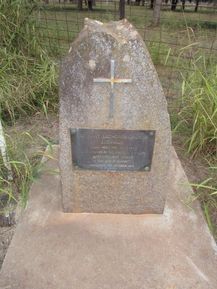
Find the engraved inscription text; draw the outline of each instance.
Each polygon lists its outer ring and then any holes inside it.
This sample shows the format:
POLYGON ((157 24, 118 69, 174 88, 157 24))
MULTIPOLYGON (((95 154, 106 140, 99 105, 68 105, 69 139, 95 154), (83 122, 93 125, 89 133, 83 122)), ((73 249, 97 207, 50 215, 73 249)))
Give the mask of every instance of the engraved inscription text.
POLYGON ((150 171, 151 165, 153 151, 155 136, 155 131, 127 130, 113 130, 91 129, 71 129, 72 155, 73 164, 81 169, 103 170, 114 171, 140 171, 138 170, 150 171))

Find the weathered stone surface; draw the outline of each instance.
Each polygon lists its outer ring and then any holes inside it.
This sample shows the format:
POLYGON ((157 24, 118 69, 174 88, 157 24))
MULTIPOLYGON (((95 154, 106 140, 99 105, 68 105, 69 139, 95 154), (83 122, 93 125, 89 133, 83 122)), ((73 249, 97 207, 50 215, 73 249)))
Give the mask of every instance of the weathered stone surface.
POLYGON ((60 163, 61 171, 63 204, 65 212, 76 212, 131 213, 135 214, 150 213, 162 213, 167 193, 170 188, 168 178, 168 169, 171 151, 171 138, 169 117, 167 111, 167 105, 162 88, 146 47, 138 33, 130 23, 125 20, 106 24, 96 21, 86 20, 84 28, 71 47, 68 55, 62 64, 60 84, 60 163), (138 130, 154 130, 156 133, 154 150, 151 171, 113 172, 113 171, 79 170, 73 166, 72 160, 70 128, 138 130), (115 78, 132 79, 132 83, 114 84, 114 117, 109 119, 109 103, 111 87, 109 83, 93 83, 94 78, 110 78, 110 71, 111 59, 115 60, 115 78))
POLYGON ((173 151, 171 159, 171 190, 168 195, 163 215, 147 215, 81 214, 64 214, 61 207, 60 192, 60 177, 49 172, 57 170, 56 153, 44 169, 48 168, 48 173, 42 176, 33 186, 31 190, 28 205, 18 226, 4 261, 0 276, 0 289, 7 289, 158 289, 217 289, 217 247, 209 231, 198 202, 194 202, 189 208, 189 196, 193 193, 190 187, 186 185, 188 181, 177 157, 173 151), (188 201, 188 206, 184 204, 188 201))

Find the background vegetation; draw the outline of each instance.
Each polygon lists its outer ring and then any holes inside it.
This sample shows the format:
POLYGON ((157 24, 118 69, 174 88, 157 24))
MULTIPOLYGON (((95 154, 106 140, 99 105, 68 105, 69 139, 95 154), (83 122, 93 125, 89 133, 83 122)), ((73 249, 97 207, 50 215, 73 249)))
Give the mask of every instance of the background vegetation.
MULTIPOLYGON (((24 0, 8 1, 0 0, 0 98, 0 119, 6 126, 14 124, 19 117, 32 115, 41 110, 47 115, 50 109, 55 110, 57 104, 56 63, 49 54, 48 49, 44 49, 39 38, 40 32, 35 30, 35 22, 32 16, 34 12, 38 7, 37 2, 24 0)), ((8 173, 3 163, 3 160, 0 154, 0 207, 4 212, 8 210, 7 204, 16 203, 20 196, 23 204, 26 202, 28 189, 31 181, 36 173, 35 171, 39 158, 33 153, 27 155, 27 149, 34 141, 30 134, 21 131, 18 136, 14 131, 12 136, 6 135, 10 162, 13 174, 13 181, 7 179, 8 173)))
POLYGON ((28 115, 41 109, 48 111, 49 107, 55 105, 57 101, 56 78, 56 64, 49 55, 48 49, 44 49, 39 38, 40 32, 35 29, 35 22, 32 16, 37 6, 37 2, 24 0, 8 1, 0 0, 0 85, 0 114, 2 119, 7 122, 16 120, 16 118, 24 114, 28 115))

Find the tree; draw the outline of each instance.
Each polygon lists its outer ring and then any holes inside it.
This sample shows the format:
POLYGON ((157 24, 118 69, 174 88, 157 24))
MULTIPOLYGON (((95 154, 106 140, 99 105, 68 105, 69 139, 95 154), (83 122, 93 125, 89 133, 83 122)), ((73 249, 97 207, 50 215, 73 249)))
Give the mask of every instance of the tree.
MULTIPOLYGON (((93 6, 95 3, 95 1, 93 0, 86 0, 88 1, 85 0, 85 4, 88 6, 88 10, 92 11, 93 10, 93 6)), ((83 0, 78 0, 78 9, 81 10, 83 9, 83 0)))
POLYGON ((199 11, 198 10, 199 2, 201 0, 196 0, 195 12, 199 11))
POLYGON ((154 8, 154 4, 155 0, 151 0, 150 5, 150 9, 153 9, 154 8))
POLYGON ((178 0, 172 0, 171 5, 171 10, 174 11, 176 10, 176 5, 177 7, 178 0))
POLYGON ((155 26, 159 25, 160 21, 160 15, 162 0, 155 0, 154 5, 153 15, 153 19, 152 22, 154 26, 155 26))

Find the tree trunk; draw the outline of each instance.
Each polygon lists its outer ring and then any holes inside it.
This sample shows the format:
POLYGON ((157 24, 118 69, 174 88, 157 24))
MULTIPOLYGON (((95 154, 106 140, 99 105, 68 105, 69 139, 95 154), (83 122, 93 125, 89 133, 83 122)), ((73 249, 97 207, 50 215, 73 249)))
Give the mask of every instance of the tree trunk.
POLYGON ((150 5, 150 9, 153 9, 154 8, 154 4, 155 0, 151 0, 150 5))
POLYGON ((199 2, 199 0, 196 0, 195 12, 199 11, 198 10, 199 2))
POLYGON ((91 11, 93 10, 93 5, 92 0, 88 0, 88 10, 91 11))
POLYGON ((174 11, 176 10, 176 5, 177 7, 178 0, 172 0, 171 10, 174 11))
POLYGON ((153 13, 153 18, 152 22, 154 26, 155 26, 159 25, 160 21, 160 15, 162 0, 156 0, 155 3, 153 13))

